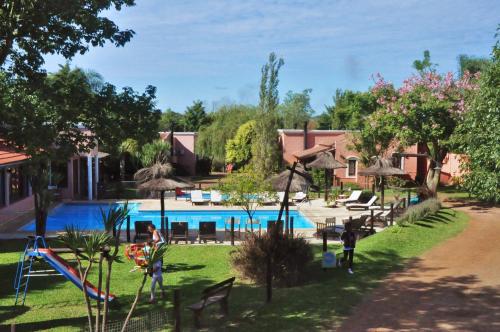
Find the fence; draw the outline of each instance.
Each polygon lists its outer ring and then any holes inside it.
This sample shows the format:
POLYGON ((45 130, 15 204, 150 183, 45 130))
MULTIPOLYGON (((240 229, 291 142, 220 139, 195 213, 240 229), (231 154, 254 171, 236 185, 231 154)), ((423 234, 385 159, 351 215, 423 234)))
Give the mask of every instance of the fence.
MULTIPOLYGON (((127 325, 126 332, 145 332, 166 331, 169 321, 168 316, 166 311, 152 311, 132 318, 127 325)), ((107 324, 105 331, 108 332, 119 332, 122 330, 124 319, 123 320, 111 321, 107 324)), ((87 327, 82 328, 82 331, 90 331, 87 327)))

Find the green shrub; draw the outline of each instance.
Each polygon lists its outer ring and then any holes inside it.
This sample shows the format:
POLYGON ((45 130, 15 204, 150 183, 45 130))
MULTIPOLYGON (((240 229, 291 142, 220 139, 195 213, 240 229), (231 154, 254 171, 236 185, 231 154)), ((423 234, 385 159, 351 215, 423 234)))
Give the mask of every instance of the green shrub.
POLYGON ((348 183, 343 183, 343 186, 344 190, 348 190, 350 188, 352 190, 361 190, 362 188, 358 183, 352 182, 346 182, 348 183))
POLYGON ((373 195, 373 192, 370 190, 363 190, 359 199, 360 202, 365 203, 369 201, 373 195))
POLYGON ((411 224, 423 219, 426 217, 434 214, 441 209, 441 204, 439 200, 435 199, 428 199, 421 203, 413 206, 409 207, 401 217, 396 220, 398 225, 411 224))
POLYGON ((312 249, 308 242, 302 237, 289 238, 287 237, 272 237, 267 234, 261 237, 253 236, 248 237, 238 249, 232 254, 231 261, 234 268, 241 273, 243 277, 248 278, 259 284, 264 285, 266 281, 267 263, 267 259, 271 254, 272 266, 273 285, 290 287, 298 284, 303 276, 307 266, 313 259, 313 254, 312 249))

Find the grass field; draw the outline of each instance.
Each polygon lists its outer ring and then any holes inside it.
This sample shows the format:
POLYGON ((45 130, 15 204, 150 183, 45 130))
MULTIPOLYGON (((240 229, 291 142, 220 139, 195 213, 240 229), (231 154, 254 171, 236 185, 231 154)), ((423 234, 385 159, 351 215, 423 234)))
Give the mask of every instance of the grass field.
MULTIPOLYGON (((437 214, 413 225, 402 227, 396 226, 359 242, 355 254, 355 274, 351 276, 342 269, 335 269, 325 272, 320 268, 321 246, 315 246, 315 262, 308 267, 306 283, 298 287, 274 289, 272 304, 265 304, 265 288, 238 279, 230 298, 230 315, 224 319, 216 315, 218 307, 211 309, 204 316, 204 322, 210 330, 279 331, 299 330, 317 331, 333 327, 346 317, 357 303, 390 272, 402 267, 408 259, 419 255, 440 242, 461 232, 467 224, 467 218, 465 214, 444 208, 437 214)), ((85 323, 85 309, 81 292, 63 277, 54 277, 50 279, 34 279, 29 291, 25 307, 14 307, 12 281, 23 242, 3 240, 0 244, 0 277, 3 286, 0 290, 0 322, 7 324, 15 322, 21 331, 49 329, 63 331, 76 330, 85 323)), ((180 288, 184 307, 195 302, 203 288, 213 283, 234 275, 228 260, 232 247, 219 245, 193 246, 173 245, 165 258, 167 272, 164 276, 168 289, 168 300, 152 306, 170 313, 173 287, 180 288)), ((140 280, 140 274, 128 272, 133 266, 132 262, 125 261, 116 265, 113 273, 112 292, 118 296, 118 300, 111 309, 112 319, 122 319, 128 310, 140 280)), ((138 316, 153 308, 147 303, 149 293, 149 280, 137 311, 138 316)), ((183 310, 183 327, 192 328, 192 319, 189 311, 183 310)), ((338 250, 338 246, 330 245, 331 249, 338 250)))

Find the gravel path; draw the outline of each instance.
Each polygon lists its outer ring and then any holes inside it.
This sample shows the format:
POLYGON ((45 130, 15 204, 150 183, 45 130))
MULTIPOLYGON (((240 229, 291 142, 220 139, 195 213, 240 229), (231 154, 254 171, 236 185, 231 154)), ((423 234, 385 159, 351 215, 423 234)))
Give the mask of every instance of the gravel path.
POLYGON ((391 274, 386 281, 353 310, 353 314, 344 322, 338 331, 496 331, 500 331, 500 208, 454 203, 454 207, 469 214, 471 218, 469 225, 461 234, 444 242, 410 263, 408 267, 401 272, 391 274))

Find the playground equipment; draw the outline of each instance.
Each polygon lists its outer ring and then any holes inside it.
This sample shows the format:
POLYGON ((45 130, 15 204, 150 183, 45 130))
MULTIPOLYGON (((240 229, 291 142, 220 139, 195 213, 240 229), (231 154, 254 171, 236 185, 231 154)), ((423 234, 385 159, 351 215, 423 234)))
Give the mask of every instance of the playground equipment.
MULTIPOLYGON (((79 273, 72 267, 61 257, 56 253, 57 249, 51 249, 47 247, 45 239, 40 236, 34 237, 30 236, 23 252, 20 257, 14 282, 14 288, 16 291, 15 305, 22 299, 22 305, 24 305, 29 283, 31 277, 38 277, 63 276, 69 280, 79 288, 82 289, 82 282, 79 273), (34 269, 35 262, 41 259, 45 260, 48 264, 54 268, 53 270, 44 269, 38 270, 34 269)), ((105 301, 105 292, 99 292, 90 282, 86 281, 84 285, 87 291, 89 296, 93 299, 105 301)), ((116 297, 110 293, 108 300, 111 301, 116 297)))
POLYGON ((145 245, 146 244, 140 243, 136 243, 138 244, 133 244, 127 245, 125 248, 125 256, 130 260, 134 260, 135 264, 138 266, 143 266, 147 265, 147 261, 144 253, 145 245))

